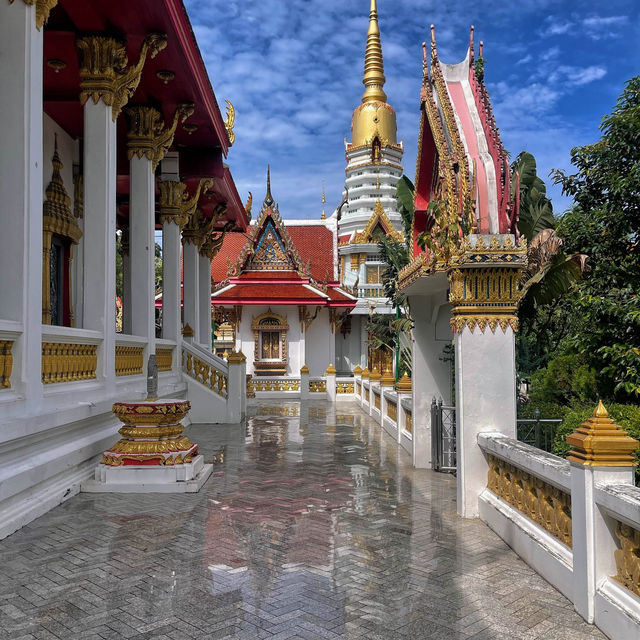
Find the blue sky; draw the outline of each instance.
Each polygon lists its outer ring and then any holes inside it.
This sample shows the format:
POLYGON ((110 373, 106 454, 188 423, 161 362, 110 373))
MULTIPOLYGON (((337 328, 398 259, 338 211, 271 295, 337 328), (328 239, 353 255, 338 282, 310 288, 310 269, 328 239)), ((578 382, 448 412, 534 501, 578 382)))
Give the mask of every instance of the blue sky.
MULTIPOLYGON (((421 78, 421 42, 429 38, 429 24, 435 23, 440 60, 457 63, 466 53, 470 25, 474 23, 476 44, 484 39, 485 77, 505 147, 514 156, 524 148, 537 156, 539 173, 544 179, 552 168, 568 168, 571 147, 597 141, 600 118, 610 111, 626 80, 640 72, 640 3, 636 0, 583 1, 551 0, 456 0, 378 0, 388 100, 398 114, 398 134, 405 144, 404 172, 413 179, 415 171, 421 78)), ((284 218, 313 219, 320 217, 322 180, 326 182, 327 214, 340 202, 344 179, 344 138, 350 139, 351 112, 360 103, 369 0, 184 0, 220 105, 229 98, 236 107, 236 141, 227 158, 243 201, 251 190, 258 210, 264 196, 266 164, 272 164, 272 192, 284 218)), ((548 184, 556 212, 562 212, 570 202, 548 184)))

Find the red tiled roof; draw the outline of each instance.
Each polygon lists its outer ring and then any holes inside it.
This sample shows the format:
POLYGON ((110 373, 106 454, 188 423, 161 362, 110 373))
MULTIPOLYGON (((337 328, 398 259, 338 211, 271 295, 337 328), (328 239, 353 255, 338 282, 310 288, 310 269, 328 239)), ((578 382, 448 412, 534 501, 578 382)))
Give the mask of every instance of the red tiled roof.
MULTIPOLYGON (((294 224, 287 226, 285 220, 285 226, 297 251, 301 261, 306 266, 311 260, 311 274, 313 278, 321 282, 334 280, 333 253, 333 233, 323 224, 298 226, 294 224)), ((215 285, 227 279, 228 261, 235 264, 245 244, 248 240, 246 235, 236 232, 226 234, 222 247, 217 255, 213 260, 211 274, 215 285)), ((277 278, 278 276, 265 276, 266 273, 276 274, 281 272, 268 272, 259 272, 260 277, 277 278)))
POLYGON ((224 302, 238 304, 259 304, 263 301, 281 301, 285 303, 296 304, 305 303, 322 304, 326 302, 326 298, 319 292, 318 293, 300 284, 275 284, 267 286, 263 284, 240 284, 234 285, 218 294, 214 294, 213 298, 220 303, 224 302))
POLYGON ((333 287, 328 287, 327 293, 332 301, 337 302, 348 302, 355 305, 355 298, 351 297, 341 290, 333 287))

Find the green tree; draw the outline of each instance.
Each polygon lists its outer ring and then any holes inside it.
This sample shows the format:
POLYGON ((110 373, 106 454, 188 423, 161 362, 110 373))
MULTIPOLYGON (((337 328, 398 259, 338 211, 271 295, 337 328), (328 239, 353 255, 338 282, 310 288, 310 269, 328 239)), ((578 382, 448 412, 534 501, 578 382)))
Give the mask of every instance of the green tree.
POLYGON ((608 385, 600 391, 605 395, 615 395, 622 399, 637 398, 640 393, 640 76, 636 76, 627 83, 611 114, 603 118, 600 129, 603 137, 595 144, 574 148, 571 153, 571 160, 577 171, 571 174, 558 170, 554 171, 555 182, 561 185, 564 194, 573 197, 575 204, 561 219, 557 229, 568 250, 589 254, 591 269, 580 286, 575 301, 576 328, 566 340, 567 347, 584 356, 585 360, 600 372, 601 381, 608 385))
POLYGON ((367 325, 370 336, 370 346, 375 349, 383 347, 399 354, 399 369, 396 377, 411 372, 411 351, 410 334, 411 324, 406 297, 398 288, 398 274, 412 259, 412 242, 411 233, 414 210, 414 185, 408 177, 404 176, 397 182, 397 205, 403 222, 404 242, 380 234, 377 240, 382 260, 386 265, 382 278, 382 283, 385 294, 392 302, 396 310, 396 314, 372 314, 367 325))

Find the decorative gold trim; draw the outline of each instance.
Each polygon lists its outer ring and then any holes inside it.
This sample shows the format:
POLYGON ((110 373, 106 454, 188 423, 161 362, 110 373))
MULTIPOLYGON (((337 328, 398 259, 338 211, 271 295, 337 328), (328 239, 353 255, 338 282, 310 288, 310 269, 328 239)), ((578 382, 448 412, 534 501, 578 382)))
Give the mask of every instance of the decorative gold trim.
POLYGON ((493 493, 540 526, 561 542, 571 548, 572 542, 571 495, 549 484, 532 474, 510 464, 492 455, 488 455, 487 459, 489 466, 487 488, 493 493))
POLYGON ((338 372, 337 371, 333 365, 334 364, 330 364, 327 368, 325 372, 325 375, 334 375, 338 372))
POLYGON ((336 387, 336 394, 350 394, 354 393, 354 385, 353 381, 349 382, 337 382, 336 387))
POLYGON ((235 135, 234 131, 235 121, 235 110, 232 103, 228 100, 224 100, 227 106, 226 117, 224 124, 227 135, 229 141, 229 145, 233 145, 235 141, 235 135))
POLYGON ((173 351, 173 347, 156 347, 156 356, 158 368, 159 373, 160 372, 172 371, 173 351))
MULTIPOLYGON (((58 4, 58 0, 23 0, 26 5, 31 6, 35 5, 36 11, 35 15, 36 29, 41 30, 48 20, 52 9, 58 4)), ((15 0, 10 0, 11 4, 15 0)))
POLYGON ((600 400, 591 418, 580 426, 576 431, 566 437, 566 441, 572 447, 567 457, 571 461, 586 466, 613 466, 620 467, 635 466, 636 462, 633 455, 640 445, 639 441, 627 435, 625 431, 611 419, 603 403, 600 400))
POLYGON ((373 213, 363 231, 355 234, 349 244, 370 244, 373 239, 372 234, 378 223, 382 226, 387 236, 398 242, 404 242, 404 238, 402 234, 396 230, 386 214, 379 198, 374 208, 373 213))
POLYGON ((412 382, 410 377, 405 373, 402 378, 398 381, 396 385, 396 389, 398 393, 412 393, 412 382))
POLYGON ((303 375, 305 374, 308 375, 310 371, 308 366, 306 364, 302 366, 300 370, 300 374, 303 375))
POLYGON ((13 340, 0 340, 0 388, 6 389, 11 387, 11 377, 13 365, 13 356, 12 354, 13 340))
POLYGON ((405 408, 405 429, 408 433, 412 433, 412 411, 410 410, 406 410, 405 408))
POLYGON ((353 371, 354 375, 361 375, 363 370, 362 369, 359 364, 354 369, 353 371))
POLYGON ((148 54, 153 58, 167 46, 167 35, 162 33, 150 33, 144 38, 137 63, 127 67, 128 58, 124 44, 116 39, 105 36, 89 36, 78 38, 79 59, 81 82, 80 100, 83 105, 90 99, 96 104, 101 100, 107 105, 112 107, 112 117, 114 121, 138 87, 145 62, 148 54))
POLYGON ((195 333, 192 327, 187 323, 184 327, 183 326, 182 333, 183 337, 187 338, 191 338, 194 337, 195 333))
POLYGON ((51 180, 46 190, 46 198, 43 205, 43 229, 42 292, 42 324, 51 324, 50 259, 52 242, 54 234, 64 238, 69 245, 68 249, 69 253, 62 266, 67 269, 68 273, 65 279, 68 288, 62 294, 66 293, 67 304, 64 313, 69 317, 71 326, 73 326, 73 310, 71 294, 71 272, 73 257, 73 245, 78 243, 82 235, 81 231, 71 210, 71 200, 66 191, 61 173, 63 165, 59 157, 56 134, 52 162, 53 169, 51 180))
POLYGON ((387 410, 386 412, 388 417, 394 421, 395 422, 397 422, 397 403, 394 402, 390 400, 388 400, 386 406, 387 410))
POLYGON ((380 380, 380 385, 383 386, 391 387, 395 384, 395 379, 388 367, 385 372, 382 376, 380 380))
POLYGON ((42 342, 42 384, 49 384, 87 380, 96 378, 97 358, 97 345, 42 342))
POLYGON ((367 366, 363 371, 362 369, 361 377, 364 379, 368 379, 370 376, 371 375, 369 370, 367 366))
POLYGON ((640 530, 629 526, 625 523, 617 522, 616 527, 616 535, 619 539, 621 548, 614 551, 617 573, 613 578, 619 583, 640 598, 640 530))
POLYGON ((215 393, 224 398, 228 398, 228 376, 183 349, 182 353, 183 371, 192 378, 207 387, 215 393))
POLYGON ((144 348, 141 346, 134 346, 116 345, 115 350, 115 375, 119 376, 138 375, 143 373, 143 354, 144 348))
POLYGON ((189 102, 183 102, 178 105, 174 113, 172 122, 169 126, 165 126, 162 114, 154 107, 135 105, 126 107, 125 111, 129 120, 129 130, 127 136, 128 157, 130 161, 134 156, 140 158, 145 157, 152 162, 152 166, 154 171, 172 145, 179 120, 183 124, 186 119, 194 113, 194 104, 189 102))
POLYGON ((319 393, 326 392, 326 381, 321 379, 322 380, 313 380, 309 382, 309 391, 312 393, 319 393))

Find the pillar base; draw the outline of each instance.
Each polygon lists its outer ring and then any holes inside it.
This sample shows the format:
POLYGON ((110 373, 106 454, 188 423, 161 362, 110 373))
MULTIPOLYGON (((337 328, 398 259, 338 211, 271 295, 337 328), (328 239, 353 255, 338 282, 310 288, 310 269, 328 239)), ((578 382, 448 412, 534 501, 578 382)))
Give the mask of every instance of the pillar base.
POLYGON ((212 473, 212 465, 205 465, 203 457, 198 451, 198 446, 182 435, 183 426, 180 422, 190 410, 191 402, 183 400, 149 400, 145 401, 113 404, 113 412, 124 424, 118 432, 124 437, 103 453, 102 459, 95 472, 94 479, 82 484, 82 491, 93 492, 155 492, 170 493, 197 492, 212 473))

